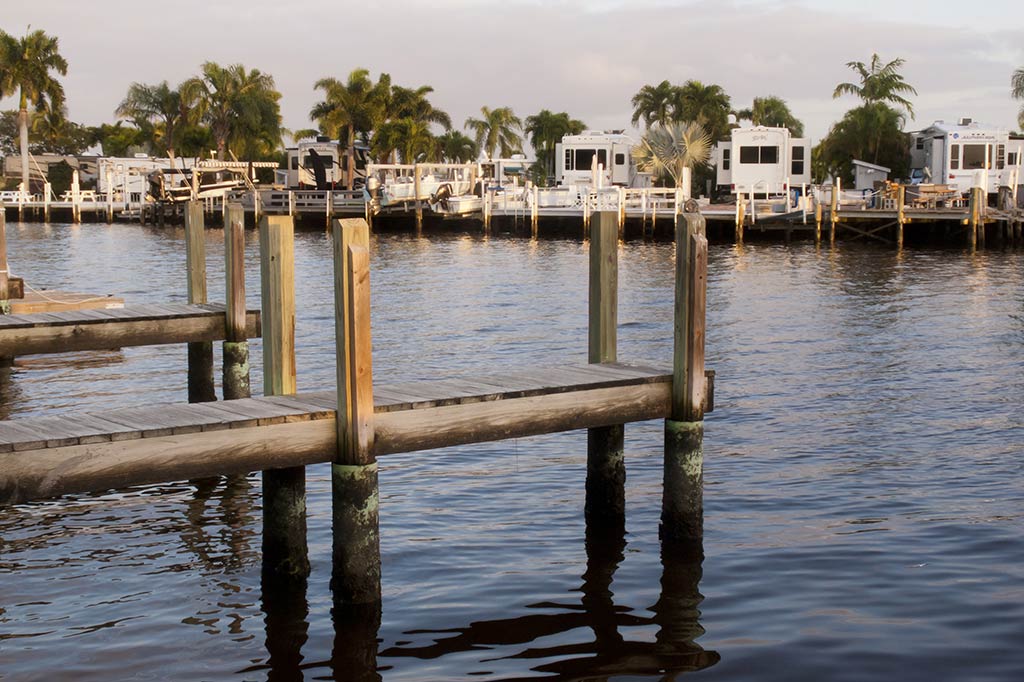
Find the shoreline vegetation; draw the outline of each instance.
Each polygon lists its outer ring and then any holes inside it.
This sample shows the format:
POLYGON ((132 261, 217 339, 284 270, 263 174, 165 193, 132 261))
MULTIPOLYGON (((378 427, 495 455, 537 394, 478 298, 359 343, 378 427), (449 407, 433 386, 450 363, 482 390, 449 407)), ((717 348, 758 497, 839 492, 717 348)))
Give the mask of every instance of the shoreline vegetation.
MULTIPOLYGON (((483 106, 457 130, 448 114, 431 103, 432 85, 409 87, 393 83, 390 74, 380 73, 374 81, 368 68, 355 68, 343 79, 326 75, 313 85, 322 100, 313 104, 308 115, 315 127, 291 131, 283 127, 279 93, 272 75, 237 64, 202 63, 198 74, 173 87, 168 81, 129 84, 123 99, 112 107, 113 122, 90 127, 69 120, 62 82, 71 66, 59 53, 59 39, 37 29, 19 38, 0 30, 0 97, 17 97, 19 109, 0 112, 0 156, 21 156, 22 178, 5 178, 0 189, 31 187, 29 154, 76 155, 100 146, 104 155, 120 157, 140 154, 175 157, 205 157, 284 162, 285 138, 296 140, 320 135, 344 141, 351 152, 357 142, 367 146, 371 160, 381 163, 464 162, 522 154, 528 143, 537 156, 530 173, 535 184, 546 186, 553 176, 555 145, 566 135, 582 133, 588 126, 570 113, 545 110, 520 118, 510 106, 483 106)), ((638 149, 663 185, 679 186, 681 173, 669 170, 683 164, 692 169, 693 186, 700 189, 715 173, 707 151, 743 119, 756 126, 786 127, 794 137, 803 137, 804 127, 782 98, 772 95, 755 97, 749 107, 739 109, 721 86, 692 79, 678 86, 668 81, 641 86, 631 100, 633 126, 643 127, 638 149), (662 159, 656 150, 667 140, 672 142, 662 159)), ((812 175, 817 181, 830 176, 852 181, 854 158, 891 168, 895 176, 907 176, 911 138, 902 129, 915 116, 910 96, 918 93, 899 73, 906 61, 898 58, 885 62, 875 53, 868 62, 847 62, 857 79, 836 85, 832 97, 856 96, 862 102, 848 111, 812 149, 812 175)), ((1010 96, 1023 102, 1017 123, 1024 130, 1024 66, 1010 75, 1010 96)))

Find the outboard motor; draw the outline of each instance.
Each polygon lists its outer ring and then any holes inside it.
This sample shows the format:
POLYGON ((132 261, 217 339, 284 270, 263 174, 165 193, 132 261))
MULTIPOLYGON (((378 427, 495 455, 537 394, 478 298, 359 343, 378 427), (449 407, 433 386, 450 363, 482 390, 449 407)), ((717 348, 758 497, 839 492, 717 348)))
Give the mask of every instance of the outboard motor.
POLYGON ((449 204, 448 200, 453 194, 453 188, 451 183, 444 183, 430 196, 430 203, 433 205, 440 204, 443 210, 448 211, 449 209, 449 204))
POLYGON ((156 169, 147 176, 149 188, 148 194, 158 201, 164 199, 164 180, 163 173, 156 169))
POLYGON ((317 190, 322 191, 329 189, 326 177, 326 170, 324 160, 314 149, 309 149, 309 156, 312 166, 317 190))
POLYGON ((376 176, 371 176, 367 178, 364 188, 364 195, 375 215, 380 209, 380 204, 381 182, 376 176))

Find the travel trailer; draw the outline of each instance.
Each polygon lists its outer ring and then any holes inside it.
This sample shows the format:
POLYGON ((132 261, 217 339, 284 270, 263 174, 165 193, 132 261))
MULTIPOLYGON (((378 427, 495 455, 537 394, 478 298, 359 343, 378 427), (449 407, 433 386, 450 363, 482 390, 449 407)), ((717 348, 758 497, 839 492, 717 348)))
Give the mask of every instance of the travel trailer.
POLYGON ((1000 186, 1007 186, 1012 182, 1015 169, 1019 184, 1021 161, 1020 145, 1018 139, 1011 142, 1008 130, 975 122, 969 118, 962 118, 954 124, 938 120, 926 129, 912 133, 911 156, 911 178, 913 182, 943 184, 963 193, 978 185, 991 194, 997 193, 1000 186))
POLYGON ((348 177, 348 156, 346 147, 337 141, 322 136, 314 139, 301 140, 297 145, 286 149, 287 159, 285 169, 278 170, 275 175, 275 183, 290 188, 321 189, 353 189, 362 187, 366 178, 366 166, 369 148, 360 142, 355 145, 355 164, 353 172, 353 187, 347 187, 348 177))
POLYGON ((717 169, 717 184, 735 194, 747 194, 751 193, 769 195, 787 194, 790 188, 811 182, 811 144, 808 138, 793 138, 787 128, 757 126, 745 128, 733 128, 730 140, 719 142, 715 148, 714 158, 717 169))
POLYGON ((619 132, 584 131, 581 135, 566 135, 556 146, 555 158, 556 184, 564 186, 577 185, 639 187, 649 185, 649 176, 638 172, 631 153, 633 142, 629 137, 619 132))

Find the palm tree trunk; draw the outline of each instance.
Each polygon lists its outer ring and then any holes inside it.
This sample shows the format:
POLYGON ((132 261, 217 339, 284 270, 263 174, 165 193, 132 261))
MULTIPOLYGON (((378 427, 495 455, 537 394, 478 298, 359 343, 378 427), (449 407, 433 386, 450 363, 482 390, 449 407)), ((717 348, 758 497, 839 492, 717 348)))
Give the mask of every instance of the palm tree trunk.
POLYGON ((20 137, 20 147, 22 163, 22 172, 23 192, 30 192, 29 183, 29 162, 28 139, 28 116, 27 105, 23 104, 19 111, 18 118, 20 137))

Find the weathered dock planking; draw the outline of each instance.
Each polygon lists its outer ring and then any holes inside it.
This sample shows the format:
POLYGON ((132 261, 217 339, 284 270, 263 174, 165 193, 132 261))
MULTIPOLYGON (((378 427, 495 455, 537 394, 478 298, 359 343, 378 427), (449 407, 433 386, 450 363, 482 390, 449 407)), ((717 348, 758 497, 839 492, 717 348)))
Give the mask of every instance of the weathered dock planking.
MULTIPOLYGON (((330 391, 206 403, 155 405, 0 422, 0 506, 47 497, 168 481, 247 472, 332 461, 336 447, 336 392, 330 391)), ((668 369, 614 364, 544 368, 482 377, 375 386, 373 456, 668 417, 670 410, 672 374, 668 369)))
MULTIPOLYGON (((13 315, 0 315, 0 356, 16 356, 188 342, 209 342, 226 338, 225 305, 216 303, 193 305, 194 304, 132 304, 124 307, 13 315)), ((260 311, 249 310, 246 317, 247 336, 254 337, 260 336, 260 311)))

